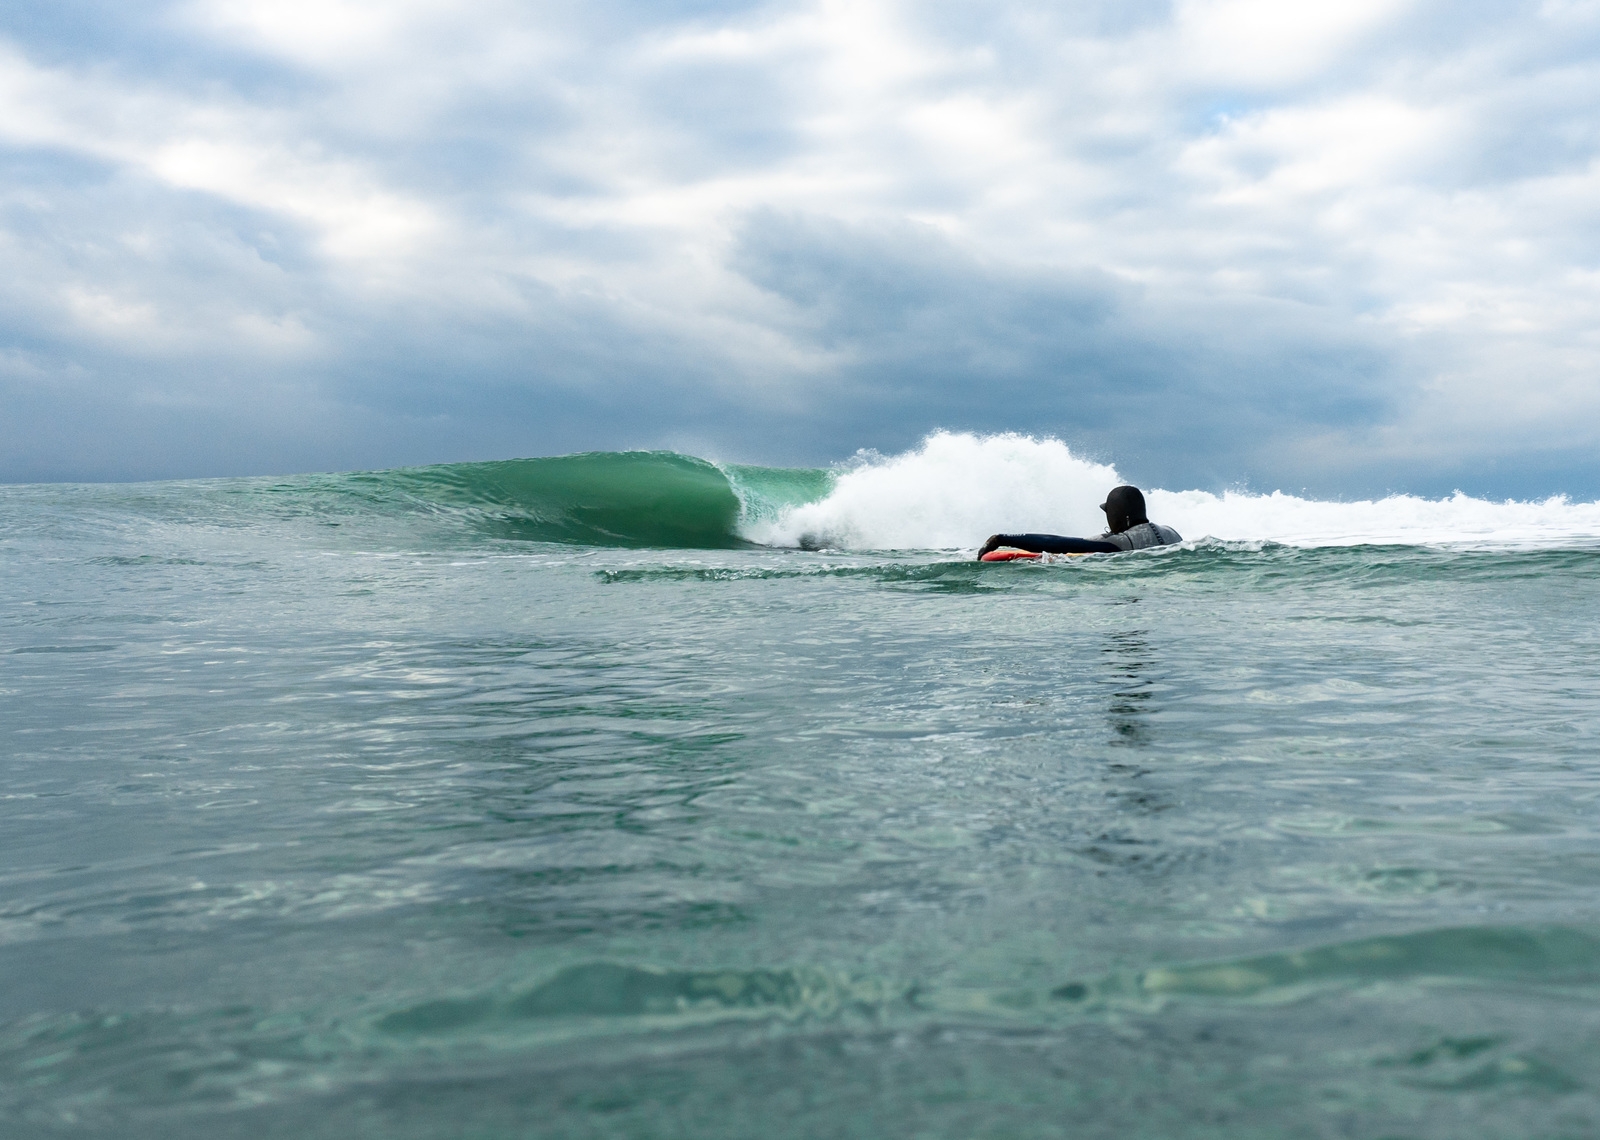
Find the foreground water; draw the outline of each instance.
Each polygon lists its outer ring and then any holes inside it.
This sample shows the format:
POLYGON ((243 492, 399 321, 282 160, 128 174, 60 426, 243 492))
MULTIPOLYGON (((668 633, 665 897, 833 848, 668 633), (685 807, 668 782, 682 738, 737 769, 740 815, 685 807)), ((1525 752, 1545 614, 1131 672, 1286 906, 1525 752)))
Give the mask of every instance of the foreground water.
MULTIPOLYGON (((615 501, 567 516, 551 542, 549 511, 513 511, 460 468, 453 475, 0 489, 0 1134, 22 1137, 1574 1137, 1600 1134, 1600 548, 1580 533, 1530 546, 1480 541, 1297 546, 1225 535, 1163 551, 1042 565, 974 565, 958 553, 740 548, 740 533, 825 533, 826 477, 745 471, 743 486, 782 485, 708 550, 630 540, 615 501)), ((676 501, 692 523, 731 508, 689 467, 676 501)))

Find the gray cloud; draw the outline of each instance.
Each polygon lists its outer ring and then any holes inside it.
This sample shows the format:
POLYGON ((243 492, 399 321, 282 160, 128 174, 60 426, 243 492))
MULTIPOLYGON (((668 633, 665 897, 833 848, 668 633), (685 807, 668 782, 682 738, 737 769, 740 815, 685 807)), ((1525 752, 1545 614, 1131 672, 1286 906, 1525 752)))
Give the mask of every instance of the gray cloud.
MULTIPOLYGON (((1165 298, 1093 270, 1053 271, 989 264, 961 252, 924 227, 861 230, 830 221, 763 214, 749 221, 734 262, 746 277, 790 302, 793 333, 845 358, 811 413, 846 439, 906 445, 937 425, 1002 431, 1022 422, 1117 461, 1143 479, 1171 486, 1249 479, 1284 438, 1373 423, 1393 411, 1393 368, 1383 345, 1304 305, 1268 300, 1165 298)), ((1326 481, 1331 472, 1311 468, 1289 476, 1326 481)))
POLYGON ((861 447, 902 448, 933 427, 1050 432, 1148 482, 1364 493, 1394 489, 1600 493, 1585 456, 1598 444, 1600 277, 1600 6, 1576 0, 1513 7, 1371 0, 1304 12, 1261 0, 1082 5, 833 3, 565 3, 198 0, 157 8, 28 1, 0 17, 0 254, 0 479, 115 478, 367 466, 594 448, 676 445, 747 461, 826 463, 861 447))

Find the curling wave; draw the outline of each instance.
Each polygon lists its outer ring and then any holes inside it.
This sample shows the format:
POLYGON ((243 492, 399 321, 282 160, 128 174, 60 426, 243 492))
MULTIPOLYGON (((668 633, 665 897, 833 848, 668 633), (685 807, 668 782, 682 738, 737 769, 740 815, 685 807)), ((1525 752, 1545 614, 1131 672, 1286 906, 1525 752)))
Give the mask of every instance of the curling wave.
POLYGON ((822 498, 831 487, 831 474, 821 470, 722 465, 668 451, 586 453, 555 457, 453 464, 321 477, 317 490, 357 500, 370 509, 455 515, 477 530, 497 538, 604 546, 718 549, 753 545, 743 530, 777 517, 795 504, 822 498))

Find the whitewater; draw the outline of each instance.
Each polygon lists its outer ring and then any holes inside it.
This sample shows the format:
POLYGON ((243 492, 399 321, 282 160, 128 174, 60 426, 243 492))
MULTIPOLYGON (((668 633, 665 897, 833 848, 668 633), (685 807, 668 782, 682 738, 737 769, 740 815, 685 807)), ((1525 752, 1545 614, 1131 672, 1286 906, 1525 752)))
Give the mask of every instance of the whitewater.
MULTIPOLYGON (((1113 466, 1077 458, 1062 441, 1011 434, 984 436, 940 431, 909 453, 889 458, 867 454, 837 469, 831 491, 819 501, 774 511, 755 497, 754 515, 739 530, 754 542, 779 546, 818 545, 863 549, 960 549, 977 546, 989 532, 1039 532, 1091 536, 1103 531, 1105 520, 1097 508, 1108 489, 1126 482, 1113 466)), ((1445 501, 1396 494, 1377 501, 1317 501, 1274 491, 1270 493, 1147 490, 1150 515, 1188 536, 1230 541, 1271 541, 1303 546, 1373 543, 1416 544, 1466 543, 1556 545, 1600 537, 1600 503, 1572 503, 1562 496, 1535 503, 1487 501, 1458 493, 1445 501)))
POLYGON ((1099 534, 1106 490, 1137 477, 1049 438, 938 432, 902 454, 859 453, 827 468, 771 468, 666 452, 607 452, 350 473, 132 484, 0 486, 0 1006, 0 1134, 22 1138, 889 1137, 1560 1137, 1600 1133, 1600 504, 1413 497, 1338 503, 1261 490, 1145 489, 1152 518, 1184 534, 1173 548, 1018 565, 972 560, 993 531, 1099 534))

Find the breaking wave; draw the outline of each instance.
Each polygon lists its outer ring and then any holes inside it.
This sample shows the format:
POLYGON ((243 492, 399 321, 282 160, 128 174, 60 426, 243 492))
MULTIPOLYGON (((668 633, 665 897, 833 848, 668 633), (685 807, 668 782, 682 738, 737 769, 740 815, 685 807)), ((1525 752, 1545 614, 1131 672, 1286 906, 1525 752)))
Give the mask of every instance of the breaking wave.
MULTIPOLYGON (((937 431, 912 450, 891 457, 865 452, 829 470, 722 464, 672 452, 606 452, 249 482, 248 499, 277 513, 425 515, 500 539, 621 547, 713 549, 757 546, 868 551, 897 550, 972 551, 989 533, 1027 531, 1093 536, 1105 526, 1097 504, 1124 478, 1114 467, 1080 457, 1059 439, 937 431)), ((1330 502, 1283 494, 1146 489, 1151 517, 1195 541, 1206 539, 1312 546, 1419 544, 1554 547, 1600 541, 1600 504, 1557 497, 1540 502, 1496 502, 1458 494, 1439 501, 1401 494, 1376 501, 1330 502)))
MULTIPOLYGON (((861 549, 963 549, 975 547, 990 533, 1027 531, 1092 536, 1105 529, 1098 507, 1108 489, 1125 481, 1114 467, 1079 458, 1062 441, 1009 434, 987 436, 942 432, 928 436, 917 449, 891 457, 866 456, 837 473, 828 495, 745 526, 745 535, 763 544, 861 549)), ((1146 490, 1150 516, 1192 540, 1269 541, 1302 546, 1409 544, 1561 545, 1600 538, 1600 503, 1576 503, 1560 496, 1540 502, 1495 502, 1460 494, 1439 501, 1401 494, 1376 501, 1341 502, 1309 499, 1277 492, 1269 493, 1146 490)))

